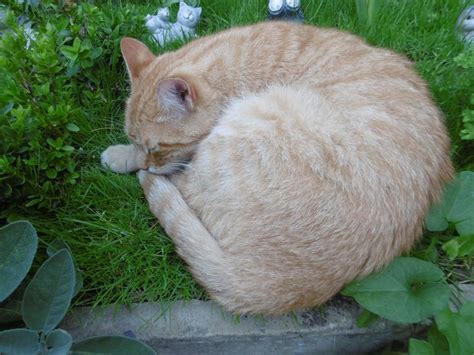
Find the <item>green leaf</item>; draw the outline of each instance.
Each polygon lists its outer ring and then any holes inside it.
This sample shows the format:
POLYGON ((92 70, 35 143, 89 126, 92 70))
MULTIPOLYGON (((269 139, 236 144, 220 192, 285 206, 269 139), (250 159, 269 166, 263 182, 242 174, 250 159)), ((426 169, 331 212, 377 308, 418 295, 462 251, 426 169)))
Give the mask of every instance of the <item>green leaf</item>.
POLYGON ((67 77, 71 77, 78 73, 80 70, 80 65, 77 64, 67 69, 66 75, 67 77))
POLYGON ((33 226, 28 221, 17 221, 0 228, 0 302, 4 300, 16 289, 27 274, 30 268, 36 252, 38 242, 36 232, 33 226))
POLYGON ((365 308, 371 312, 390 320, 403 323, 415 323, 425 319, 439 312, 449 303, 450 289, 445 280, 443 272, 434 264, 415 258, 401 257, 394 260, 394 262, 381 272, 373 274, 362 280, 352 281, 341 293, 353 297, 365 308))
POLYGON ((70 152, 74 151, 74 147, 69 145, 65 145, 61 148, 63 151, 70 152))
POLYGON ((73 62, 77 60, 78 56, 78 53, 73 47, 69 46, 64 46, 60 48, 60 52, 68 59, 73 62))
POLYGON ((98 58, 99 58, 103 51, 103 49, 99 47, 94 48, 91 52, 90 57, 93 60, 97 59, 98 58))
POLYGON ((474 302, 469 302, 464 304, 458 313, 454 312, 447 308, 436 316, 436 323, 440 332, 444 334, 448 339, 450 352, 451 354, 462 355, 472 355, 474 352, 474 338, 473 334, 474 324, 474 302))
POLYGON ((27 355, 36 354, 40 351, 39 342, 39 334, 35 331, 27 329, 13 329, 0 332, 0 354, 4 354, 27 355))
POLYGON ((72 132, 79 132, 80 130, 80 128, 76 125, 73 123, 68 123, 66 126, 67 129, 72 132))
POLYGON ((371 312, 364 308, 362 313, 359 316, 356 321, 356 325, 360 328, 364 328, 369 326, 377 320, 379 319, 379 316, 371 312))
POLYGON ((443 244, 442 249, 447 253, 451 260, 452 260, 458 257, 462 257, 469 256, 474 254, 474 234, 469 236, 465 236, 457 237, 443 244))
POLYGON ((420 340, 412 338, 410 339, 409 340, 409 354, 412 355, 435 355, 434 349, 433 349, 432 345, 425 341, 420 340))
POLYGON ((447 339, 438 329, 435 323, 434 322, 430 328, 429 327, 428 334, 428 341, 433 347, 435 354, 436 355, 450 355, 449 352, 449 345, 447 339))
POLYGON ((441 204, 433 207, 428 214, 426 220, 426 226, 428 230, 435 232, 447 229, 449 223, 454 223, 457 231, 461 235, 469 235, 474 234, 474 172, 464 171, 459 174, 453 182, 445 187, 442 199, 441 204))
POLYGON ((47 177, 51 179, 55 179, 57 176, 57 171, 54 169, 48 169, 46 172, 47 177))
MULTIPOLYGON (((64 242, 58 239, 56 239, 48 246, 47 251, 47 255, 50 257, 54 255, 57 252, 62 249, 67 249, 70 253, 73 260, 74 265, 75 265, 75 261, 73 257, 72 256, 72 253, 69 246, 64 242)), ((83 279, 80 273, 76 267, 75 268, 75 279, 76 281, 74 287, 73 298, 75 297, 83 286, 83 279)))
POLYGON ((58 252, 49 259, 41 266, 32 280, 25 290, 22 307, 23 319, 27 326, 32 329, 48 332, 55 328, 67 312, 74 290, 75 278, 73 261, 69 252, 63 249, 58 252))
POLYGON ((79 53, 81 45, 81 40, 77 37, 76 37, 73 42, 73 44, 72 48, 78 53, 79 53))
POLYGON ((7 113, 11 111, 14 106, 14 104, 15 103, 11 102, 1 109, 0 110, 0 116, 6 115, 7 113))
POLYGON ((49 334, 46 339, 47 350, 48 348, 47 354, 52 355, 60 355, 67 354, 70 349, 72 345, 72 337, 69 333, 65 331, 60 329, 56 329, 49 334))
POLYGON ((131 354, 138 355, 151 355, 157 353, 147 345, 137 340, 131 338, 119 336, 106 336, 104 337, 93 337, 80 342, 72 346, 72 354, 86 353, 93 354, 102 354, 127 355, 131 354))

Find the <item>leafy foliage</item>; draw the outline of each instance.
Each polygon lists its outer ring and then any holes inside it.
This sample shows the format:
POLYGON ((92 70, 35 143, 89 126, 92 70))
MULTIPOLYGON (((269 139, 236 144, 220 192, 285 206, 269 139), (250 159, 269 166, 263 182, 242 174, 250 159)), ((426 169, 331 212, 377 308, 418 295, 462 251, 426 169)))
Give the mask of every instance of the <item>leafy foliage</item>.
POLYGON ((466 257, 474 255, 474 235, 464 236, 456 237, 449 241, 443 244, 442 249, 444 250, 451 260, 453 260, 459 257, 466 257))
POLYGON ((443 272, 436 265, 414 258, 398 258, 383 271, 369 276, 363 280, 351 282, 342 292, 345 295, 354 297, 364 308, 386 319, 404 323, 412 323, 419 322, 438 313, 447 305, 451 291, 444 278, 443 272))
POLYGON ((25 221, 19 221, 0 228, 0 239, 2 242, 2 248, 0 248, 0 285, 3 285, 0 289, 0 302, 4 301, 19 285, 26 275, 31 266, 37 247, 37 239, 36 232, 31 224, 25 221))
POLYGON ((13 206, 52 208, 57 204, 58 198, 65 185, 74 184, 79 176, 76 170, 75 151, 73 140, 74 132, 70 130, 72 124, 81 119, 81 114, 73 97, 73 87, 65 74, 66 66, 65 60, 57 54, 58 48, 65 39, 60 33, 64 29, 50 25, 44 31, 37 34, 37 38, 28 50, 22 28, 11 24, 15 31, 4 34, 0 41, 0 84, 3 89, 0 93, 0 104, 3 113, 0 117, 0 139, 3 143, 0 148, 0 178, 2 189, 0 196, 0 203, 13 206))
POLYGON ((56 327, 64 316, 68 308, 72 298, 74 289, 75 279, 74 267, 72 259, 67 249, 62 249, 47 260, 39 269, 24 292, 22 308, 23 318, 27 326, 32 329, 48 333, 56 327))
POLYGON ((412 339, 409 340, 409 353, 412 355, 435 355, 435 353, 432 345, 428 342, 412 338, 412 339))
POLYGON ((472 331, 474 328, 474 302, 468 302, 462 306, 459 312, 453 312, 448 308, 436 316, 436 323, 439 330, 445 335, 448 340, 451 354, 470 354, 474 353, 474 339, 472 336, 472 331))
MULTIPOLYGON (((363 280, 354 282, 348 285, 342 293, 354 297, 365 309, 357 324, 365 325, 371 312, 387 319, 405 323, 417 322, 435 315, 436 322, 429 330, 427 340, 409 339, 409 354, 431 354, 436 355, 459 354, 473 354, 474 343, 470 335, 474 326, 474 302, 464 303, 458 312, 454 312, 447 306, 451 292, 444 279, 444 273, 432 263, 415 258, 398 258, 382 272, 370 276, 363 280)), ((469 263, 474 253, 474 173, 469 171, 459 173, 452 183, 445 187, 440 204, 431 209, 426 219, 427 229, 433 232, 446 232, 453 234, 457 231, 459 235, 441 237, 434 235, 425 249, 416 255, 422 256, 427 260, 435 261, 441 252, 445 253, 449 260, 460 260, 469 263), (440 252, 436 247, 441 245, 440 252)))
MULTIPOLYGON (((126 354, 155 354, 153 350, 146 345, 134 339, 122 337, 98 337, 87 339, 74 345, 70 334, 60 329, 54 329, 64 317, 70 305, 76 283, 73 260, 67 246, 60 248, 60 243, 55 243, 59 250, 43 263, 27 286, 23 298, 21 313, 24 322, 29 329, 22 328, 10 329, 0 332, 0 353, 15 354, 66 354, 72 349, 72 353, 103 353, 126 354)), ((31 265, 31 260, 36 251, 37 243, 35 230, 28 222, 16 222, 0 229, 0 251, 5 250, 16 256, 12 258, 6 258, 3 265, 0 269, 0 280, 5 279, 5 273, 10 272, 23 278, 31 265), (12 240, 20 240, 27 239, 29 243, 21 243, 20 247, 12 250, 12 240), (27 264, 18 263, 23 258, 28 260, 27 264), (36 242, 30 242, 32 237, 36 242)), ((0 283, 0 294, 9 295, 12 290, 12 283, 0 283)), ((15 280, 16 287, 20 283, 15 280)))
POLYGON ((52 210, 62 203, 65 190, 76 183, 79 177, 78 166, 84 159, 81 144, 91 131, 92 123, 83 110, 84 106, 95 106, 106 98, 96 88, 103 82, 93 67, 106 66, 113 71, 119 60, 119 44, 120 38, 135 31, 141 21, 125 23, 124 18, 131 15, 128 10, 121 13, 102 12, 96 6, 86 3, 75 6, 68 12, 53 1, 42 1, 41 10, 30 11, 34 25, 34 39, 30 44, 22 26, 17 25, 16 17, 26 8, 12 0, 7 18, 8 31, 0 37, 0 115, 0 204, 8 207, 0 213, 0 219, 20 210, 52 210))
POLYGON ((474 234, 474 172, 466 171, 460 173, 454 181, 445 188, 441 204, 433 207, 426 218, 426 226, 429 231, 437 232, 446 230, 451 222, 454 224, 456 229, 460 235, 467 235, 474 234))

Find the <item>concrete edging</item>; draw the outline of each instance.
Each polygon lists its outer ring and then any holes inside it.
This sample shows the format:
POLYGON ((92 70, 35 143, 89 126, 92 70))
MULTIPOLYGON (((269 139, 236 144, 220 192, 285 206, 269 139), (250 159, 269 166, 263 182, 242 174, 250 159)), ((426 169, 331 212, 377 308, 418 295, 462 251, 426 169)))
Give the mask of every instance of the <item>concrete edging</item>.
POLYGON ((76 341, 92 336, 115 335, 128 335, 146 342, 160 354, 303 354, 348 354, 364 353, 373 351, 394 340, 405 339, 417 331, 418 327, 410 325, 401 325, 380 319, 368 328, 358 328, 355 323, 357 317, 360 313, 360 307, 354 302, 342 297, 337 297, 319 310, 304 311, 282 317, 263 317, 243 316, 239 318, 225 311, 215 303, 194 300, 187 302, 180 301, 168 306, 155 303, 146 303, 134 305, 129 308, 122 306, 99 307, 92 309, 88 307, 74 309, 59 326, 71 333, 76 341))

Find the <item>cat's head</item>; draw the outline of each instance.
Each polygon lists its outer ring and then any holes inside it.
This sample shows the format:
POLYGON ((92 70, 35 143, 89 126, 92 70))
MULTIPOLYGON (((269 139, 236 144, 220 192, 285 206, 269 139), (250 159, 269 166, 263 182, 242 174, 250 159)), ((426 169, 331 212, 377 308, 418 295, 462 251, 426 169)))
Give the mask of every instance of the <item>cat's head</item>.
POLYGON ((474 31, 474 5, 470 6, 463 11, 459 17, 457 23, 457 27, 463 31, 474 31))
POLYGON ((212 117, 214 97, 212 89, 202 80, 192 73, 179 71, 175 64, 175 60, 170 53, 157 57, 142 43, 134 39, 124 38, 121 43, 121 50, 126 63, 131 83, 131 95, 127 102, 125 130, 130 140, 140 149, 148 154, 148 165, 160 168, 154 172, 166 174, 174 172, 174 168, 190 159, 198 143, 207 136, 213 125, 212 117))
POLYGON ((180 4, 179 10, 177 16, 177 22, 189 28, 195 28, 197 25, 201 16, 202 8, 198 7, 193 7, 186 4, 185 2, 181 1, 180 4))
POLYGON ((164 8, 160 8, 157 13, 157 16, 162 20, 166 22, 168 22, 170 17, 169 7, 164 7, 164 8))

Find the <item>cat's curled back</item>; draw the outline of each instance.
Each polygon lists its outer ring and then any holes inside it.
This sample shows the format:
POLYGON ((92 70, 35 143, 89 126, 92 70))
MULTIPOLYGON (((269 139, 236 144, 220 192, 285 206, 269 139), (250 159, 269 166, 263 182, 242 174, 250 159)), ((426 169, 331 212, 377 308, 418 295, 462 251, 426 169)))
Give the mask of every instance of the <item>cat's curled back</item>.
POLYGON ((425 85, 406 58, 387 50, 370 47, 356 36, 335 30, 277 22, 232 29, 194 41, 178 50, 155 58, 143 44, 130 38, 122 40, 122 49, 131 79, 132 93, 127 105, 126 130, 133 144, 109 147, 102 155, 103 164, 118 172, 149 168, 163 177, 142 171, 139 175, 151 209, 175 243, 178 251, 194 275, 214 299, 232 311, 274 314, 320 304, 335 294, 347 283, 381 268, 401 253, 408 250, 421 235, 425 213, 431 204, 438 199, 443 184, 451 178, 453 170, 449 157, 449 142, 441 114, 432 101, 425 85))

